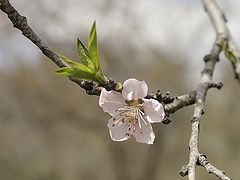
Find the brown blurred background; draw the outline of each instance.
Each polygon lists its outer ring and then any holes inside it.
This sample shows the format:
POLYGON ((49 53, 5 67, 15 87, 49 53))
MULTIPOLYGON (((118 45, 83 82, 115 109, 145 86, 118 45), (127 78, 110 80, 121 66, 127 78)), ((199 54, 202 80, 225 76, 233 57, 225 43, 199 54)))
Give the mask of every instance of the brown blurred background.
MULTIPOLYGON (((179 177, 178 172, 188 160, 188 142, 190 135, 190 121, 193 111, 193 107, 189 107, 179 111, 171 116, 173 122, 169 125, 158 124, 154 125, 156 136, 154 145, 149 146, 144 144, 136 143, 134 139, 119 143, 111 141, 106 125, 109 118, 98 105, 98 97, 88 95, 75 84, 71 82, 66 78, 57 76, 53 72, 57 67, 48 59, 41 54, 38 49, 17 30, 13 28, 6 15, 0 12, 0 180, 157 180, 188 179, 179 177)), ((12 4, 18 9, 21 14, 27 16, 29 23, 38 34, 58 53, 76 60, 75 41, 77 36, 85 42, 92 23, 96 18, 102 69, 107 75, 121 82, 131 77, 148 82, 150 92, 160 89, 164 92, 170 91, 175 96, 190 92, 197 85, 203 65, 202 59, 210 50, 215 37, 213 29, 199 1, 195 0, 172 1, 118 0, 60 0, 56 1, 44 0, 11 0, 12 4)), ((217 67, 215 79, 224 83, 223 89, 219 91, 214 89, 209 91, 205 109, 205 114, 202 119, 200 139, 200 151, 208 156, 210 161, 234 179, 240 179, 239 167, 240 163, 240 124, 239 120, 240 88, 238 83, 234 79, 230 64, 223 55, 217 67)), ((238 43, 240 39, 239 1, 226 1, 219 1, 228 18, 230 30, 238 43)), ((197 168, 198 179, 213 180, 217 178, 212 175, 208 175, 203 168, 197 168)))

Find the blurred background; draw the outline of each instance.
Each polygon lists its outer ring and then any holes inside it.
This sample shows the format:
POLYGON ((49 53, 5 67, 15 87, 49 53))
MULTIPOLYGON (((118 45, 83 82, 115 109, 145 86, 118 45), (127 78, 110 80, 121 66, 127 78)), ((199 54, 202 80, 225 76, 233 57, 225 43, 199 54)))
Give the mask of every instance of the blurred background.
MULTIPOLYGON (((98 105, 98 97, 88 95, 74 83, 70 82, 67 78, 57 76, 52 72, 57 68, 51 61, 41 54, 37 48, 17 30, 13 28, 6 15, 0 11, 0 180, 148 180, 155 180, 188 179, 180 177, 178 173, 182 166, 188 162, 188 143, 190 135, 190 120, 193 113, 193 107, 187 107, 171 116, 173 122, 168 125, 158 124, 154 125, 156 137, 154 144, 150 146, 138 143, 133 139, 121 143, 113 142, 110 138, 107 125, 109 117, 98 105)), ((156 1, 134 0, 60 0, 56 1, 44 0, 11 0, 12 5, 23 15, 27 17, 30 25, 41 38, 56 52, 77 60, 75 46, 77 36, 86 43, 92 22, 97 20, 97 27, 100 52, 101 64, 105 74, 114 79, 121 82, 131 77, 148 82, 150 93, 159 89, 163 92, 169 91, 174 96, 185 94, 196 88, 200 78, 200 72, 204 65, 202 58, 210 51, 215 38, 215 33, 207 15, 204 11, 200 0, 160 0, 156 1)), ((223 89, 219 91, 214 89, 210 90, 206 101, 205 114, 202 118, 200 140, 200 151, 208 156, 209 161, 227 173, 232 179, 240 179, 239 167, 240 163, 240 124, 239 120, 240 88, 233 75, 233 71, 227 59, 221 55, 221 61, 217 64, 214 79, 224 83, 223 89)), ((218 0, 226 15, 229 28, 239 46, 240 37, 240 20, 239 15, 240 1, 230 1, 218 0)), ((209 175, 201 166, 197 171, 198 179, 213 180, 217 178, 213 175, 209 175)))

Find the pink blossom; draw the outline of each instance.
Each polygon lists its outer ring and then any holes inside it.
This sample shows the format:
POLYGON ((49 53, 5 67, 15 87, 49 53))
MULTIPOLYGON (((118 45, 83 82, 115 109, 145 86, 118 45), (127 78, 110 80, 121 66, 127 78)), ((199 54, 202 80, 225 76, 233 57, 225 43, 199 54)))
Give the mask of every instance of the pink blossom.
POLYGON ((122 94, 114 91, 108 91, 103 88, 100 95, 99 104, 102 107, 103 111, 108 113, 113 117, 109 120, 108 124, 110 135, 112 140, 117 141, 123 141, 128 139, 131 137, 135 137, 136 141, 141 143, 152 144, 155 138, 155 135, 152 128, 151 123, 158 123, 162 121, 165 115, 163 107, 161 103, 154 99, 146 99, 148 88, 144 81, 139 81, 135 79, 127 79, 123 84, 122 94))

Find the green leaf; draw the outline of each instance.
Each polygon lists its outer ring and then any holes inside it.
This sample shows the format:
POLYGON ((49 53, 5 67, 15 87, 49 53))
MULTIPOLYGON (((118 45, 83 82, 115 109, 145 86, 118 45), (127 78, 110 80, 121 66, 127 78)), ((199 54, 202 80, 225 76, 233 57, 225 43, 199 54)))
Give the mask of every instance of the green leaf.
POLYGON ((87 71, 80 69, 73 68, 69 67, 63 67, 65 68, 61 68, 55 71, 56 74, 69 77, 73 77, 82 79, 87 80, 98 82, 95 76, 95 74, 90 73, 87 71))
POLYGON ((98 52, 97 39, 96 26, 96 22, 95 20, 92 26, 88 42, 89 56, 95 67, 95 68, 97 72, 100 68, 99 59, 98 52))
POLYGON ((91 68, 86 66, 83 64, 77 63, 62 55, 59 56, 62 58, 63 62, 64 61, 69 65, 77 69, 80 69, 88 72, 94 74, 95 72, 95 70, 91 68))
POLYGON ((96 82, 95 74, 90 74, 84 71, 77 69, 75 69, 72 73, 72 77, 78 78, 86 80, 95 81, 96 82))
POLYGON ((88 50, 82 42, 77 37, 77 50, 79 58, 83 64, 93 69, 95 69, 95 65, 94 64, 90 59, 89 53, 88 50))
MULTIPOLYGON (((108 80, 107 79, 99 70, 96 74, 95 71, 82 64, 77 64, 77 66, 73 67, 64 67, 59 69, 55 71, 56 74, 69 77, 79 78, 84 80, 88 80, 96 82, 100 84, 106 84, 108 80)), ((71 64, 72 63, 76 64, 67 58, 67 62, 71 64)))
POLYGON ((96 27, 96 23, 94 20, 94 22, 91 29, 90 35, 88 41, 88 49, 77 37, 77 49, 78 55, 81 61, 81 63, 79 63, 75 62, 64 56, 61 56, 62 60, 66 62, 71 67, 67 67, 61 68, 55 71, 55 73, 60 75, 88 80, 96 82, 100 84, 104 85, 108 83, 108 79, 102 72, 100 68, 99 58, 98 54, 97 37, 96 27))
POLYGON ((98 81, 96 81, 100 84, 107 84, 108 80, 102 73, 101 71, 98 71, 95 76, 98 81))
POLYGON ((56 74, 64 76, 71 76, 74 68, 68 67, 62 67, 64 68, 60 68, 56 70, 55 71, 56 74))

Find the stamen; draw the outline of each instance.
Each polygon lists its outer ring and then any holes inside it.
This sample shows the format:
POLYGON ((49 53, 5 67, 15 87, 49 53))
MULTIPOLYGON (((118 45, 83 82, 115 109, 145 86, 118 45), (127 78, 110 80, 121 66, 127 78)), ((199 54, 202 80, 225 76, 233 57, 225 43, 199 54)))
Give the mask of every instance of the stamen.
POLYGON ((142 128, 140 120, 139 113, 138 116, 138 124, 141 131, 142 128))
POLYGON ((132 107, 130 106, 125 106, 121 108, 119 108, 115 111, 123 112, 126 112, 132 110, 132 107))
POLYGON ((135 134, 136 130, 136 122, 134 122, 133 127, 133 131, 135 134))
POLYGON ((138 109, 139 113, 140 113, 145 116, 144 112, 140 109, 138 109))
POLYGON ((138 101, 131 101, 127 102, 125 106, 117 109, 116 112, 118 112, 116 116, 112 119, 113 123, 112 127, 119 123, 125 123, 126 120, 127 122, 127 132, 124 134, 129 137, 131 136, 131 138, 136 131, 139 126, 140 130, 140 134, 143 134, 142 126, 142 122, 140 121, 143 121, 145 125, 147 125, 149 124, 145 116, 143 108, 142 101, 140 100, 136 100, 138 101))
POLYGON ((139 115, 141 119, 145 124, 145 125, 149 125, 148 124, 145 119, 144 116, 145 116, 143 112, 143 116, 140 110, 139 112, 141 113, 139 115))
POLYGON ((121 116, 118 118, 118 116, 116 116, 116 118, 114 118, 115 120, 113 120, 115 122, 113 123, 112 127, 114 127, 119 121, 122 121, 122 123, 124 123, 124 118, 121 118, 121 116), (116 118, 117 118, 117 119, 116 118), (115 120, 116 120, 116 121, 115 120))

